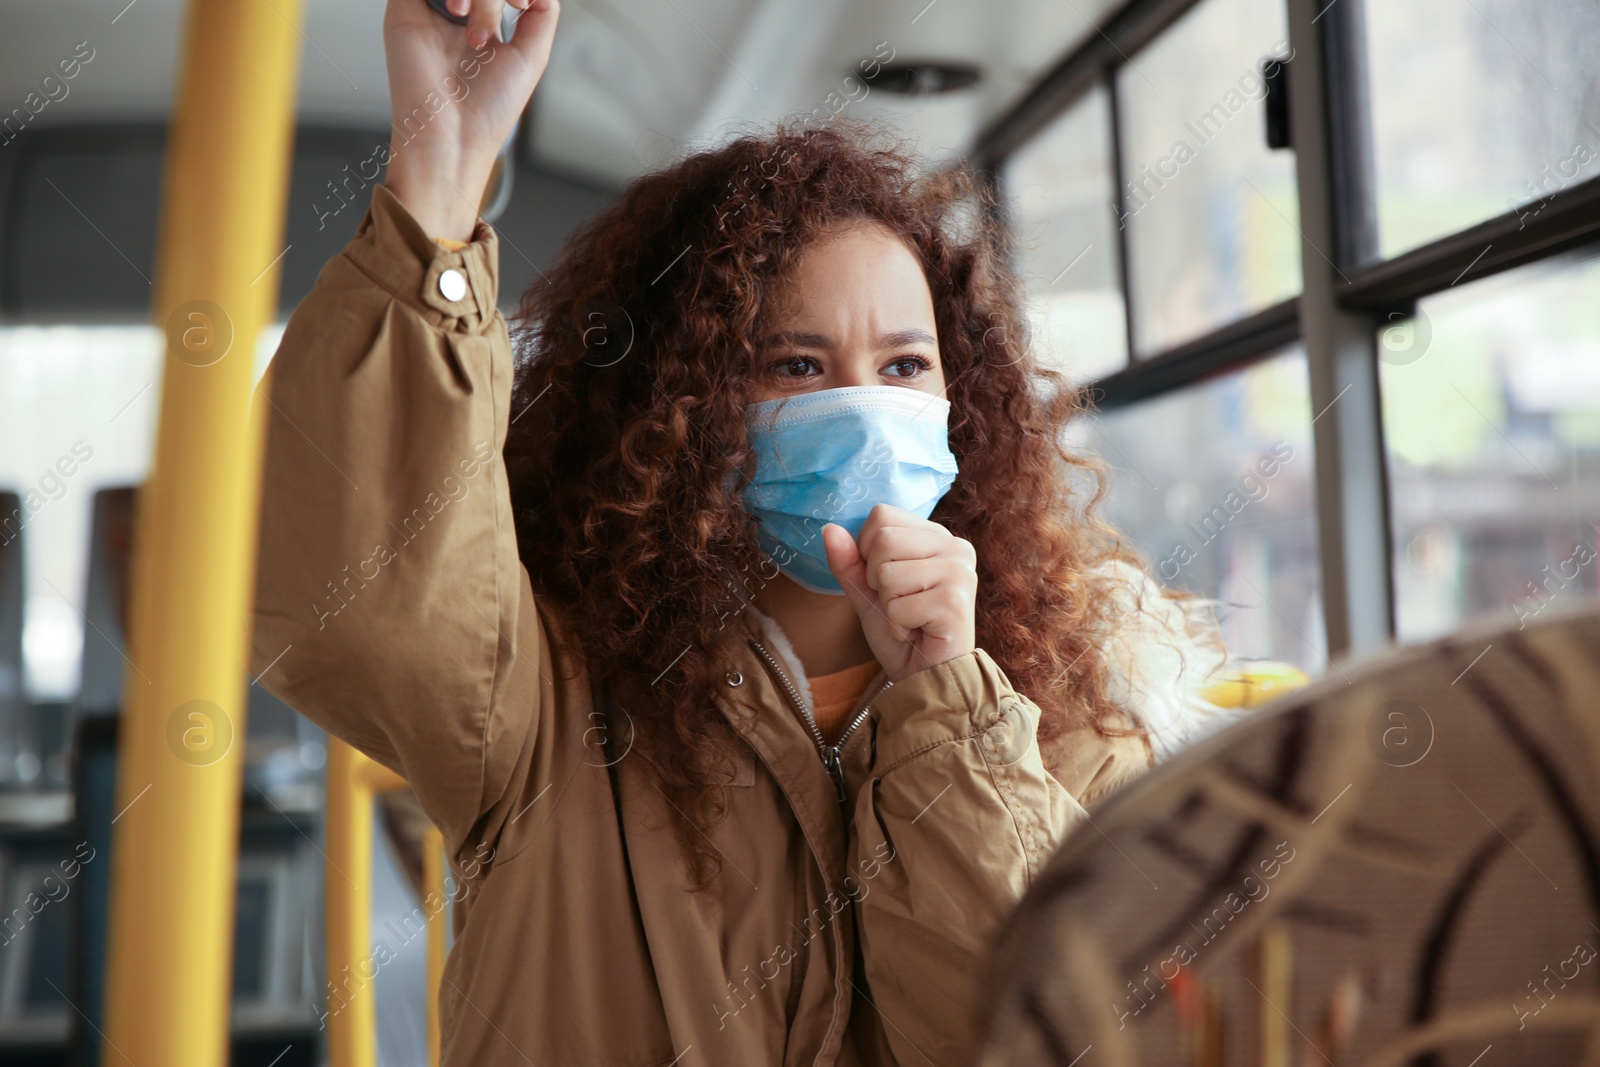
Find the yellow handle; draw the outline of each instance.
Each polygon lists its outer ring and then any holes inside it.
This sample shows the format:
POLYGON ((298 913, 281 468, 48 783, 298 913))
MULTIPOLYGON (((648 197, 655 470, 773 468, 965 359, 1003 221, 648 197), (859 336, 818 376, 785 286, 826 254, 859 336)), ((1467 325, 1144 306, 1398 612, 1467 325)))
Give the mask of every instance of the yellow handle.
POLYGON ((1237 709, 1253 709, 1281 695, 1309 684, 1311 679, 1304 671, 1290 664, 1277 661, 1260 660, 1230 663, 1219 671, 1205 691, 1205 698, 1216 706, 1237 709))

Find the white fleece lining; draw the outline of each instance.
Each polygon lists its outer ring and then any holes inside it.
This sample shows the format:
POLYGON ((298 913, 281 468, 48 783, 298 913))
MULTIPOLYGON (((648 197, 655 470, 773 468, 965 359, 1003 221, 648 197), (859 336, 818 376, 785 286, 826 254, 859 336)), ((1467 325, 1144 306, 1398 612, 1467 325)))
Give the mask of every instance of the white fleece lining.
POLYGON ((1119 560, 1103 564, 1098 572, 1117 578, 1114 609, 1093 635, 1106 661, 1109 699, 1132 716, 1148 734, 1157 762, 1162 762, 1209 733, 1242 718, 1244 711, 1216 707, 1203 698, 1205 684, 1220 665, 1213 652, 1190 634, 1190 623, 1197 618, 1204 629, 1213 602, 1201 600, 1176 601, 1164 596, 1159 585, 1135 565, 1119 560))
POLYGON ((814 700, 805 670, 785 633, 774 619, 762 613, 752 605, 747 604, 746 608, 757 622, 770 649, 780 660, 801 698, 807 711, 814 712, 814 700))

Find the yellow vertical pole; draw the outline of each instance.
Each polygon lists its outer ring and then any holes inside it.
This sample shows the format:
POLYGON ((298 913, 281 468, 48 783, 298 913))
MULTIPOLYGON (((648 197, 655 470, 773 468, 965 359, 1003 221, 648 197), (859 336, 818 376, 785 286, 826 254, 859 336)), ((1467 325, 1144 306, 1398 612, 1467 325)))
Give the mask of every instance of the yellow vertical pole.
POLYGON ((120 744, 102 1063, 220 1067, 227 1062, 238 822, 245 723, 246 677, 259 500, 261 424, 249 420, 255 341, 276 306, 298 66, 300 0, 191 0, 165 170, 153 317, 167 337, 154 468, 141 493, 135 545, 129 655, 120 744))
POLYGON ((1256 948, 1256 959, 1261 995, 1258 1005, 1259 1045, 1257 1060, 1259 1067, 1292 1067, 1295 1044, 1289 1017, 1293 1010, 1293 985, 1292 946, 1289 928, 1283 923, 1274 922, 1267 925, 1260 934, 1256 948))
POLYGON ((326 858, 324 887, 325 913, 325 956, 328 985, 325 1008, 327 1060, 330 1067, 376 1067, 375 972, 371 965, 370 938, 371 857, 373 838, 372 793, 364 786, 362 770, 368 758, 341 740, 329 737, 324 835, 326 858))
POLYGON ((439 999, 446 956, 447 891, 444 868, 444 843, 442 833, 431 825, 424 835, 424 903, 428 914, 427 995, 427 1024, 430 1067, 438 1067, 441 1056, 441 1024, 439 1014, 439 999))
POLYGON ((370 935, 374 828, 373 801, 378 793, 407 788, 405 780, 344 742, 332 737, 328 739, 327 790, 324 830, 325 864, 325 956, 328 986, 324 1005, 328 1064, 332 1067, 376 1067, 376 979, 381 957, 372 953, 370 935))

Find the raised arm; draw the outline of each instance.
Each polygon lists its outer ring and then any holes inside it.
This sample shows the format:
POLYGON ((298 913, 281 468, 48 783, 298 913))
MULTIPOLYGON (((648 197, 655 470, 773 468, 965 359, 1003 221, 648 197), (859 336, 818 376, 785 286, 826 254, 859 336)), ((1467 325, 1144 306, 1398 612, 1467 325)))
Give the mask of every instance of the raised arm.
POLYGON ((423 0, 392 0, 385 28, 396 116, 460 55, 480 63, 474 92, 431 119, 427 139, 405 144, 397 125, 388 184, 375 186, 372 205, 351 243, 327 265, 292 317, 256 399, 266 435, 252 671, 263 685, 323 727, 407 778, 458 858, 494 836, 528 767, 540 709, 547 701, 545 633, 517 547, 501 448, 508 428, 513 364, 506 324, 497 307, 497 235, 468 208, 469 228, 453 231, 438 190, 477 173, 483 144, 499 145, 484 115, 530 93, 548 52, 555 6, 526 17, 512 44, 490 42, 499 55, 487 61, 465 45, 465 31, 432 13, 423 0), (435 237, 471 238, 465 248, 448 252, 435 237))

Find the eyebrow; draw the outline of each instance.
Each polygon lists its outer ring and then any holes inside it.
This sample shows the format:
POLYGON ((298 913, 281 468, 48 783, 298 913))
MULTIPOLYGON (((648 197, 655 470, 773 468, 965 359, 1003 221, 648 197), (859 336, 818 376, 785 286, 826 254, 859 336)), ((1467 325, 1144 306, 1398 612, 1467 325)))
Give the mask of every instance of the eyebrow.
MULTIPOLYGON (((764 348, 779 345, 788 345, 793 347, 830 350, 836 347, 836 343, 832 338, 819 333, 796 331, 781 331, 765 337, 760 346, 764 348)), ((878 348, 890 348, 920 343, 937 345, 937 339, 929 332, 920 328, 911 328, 884 334, 878 340, 878 348)))

